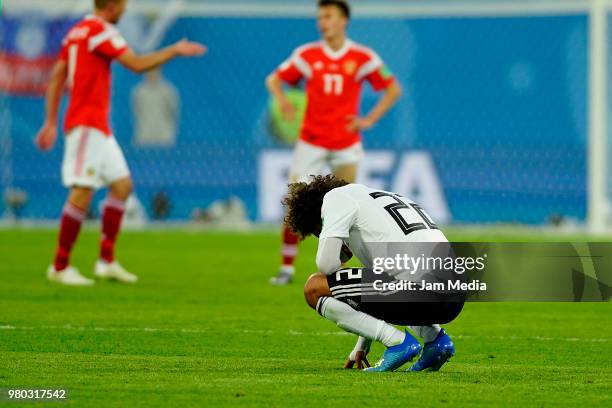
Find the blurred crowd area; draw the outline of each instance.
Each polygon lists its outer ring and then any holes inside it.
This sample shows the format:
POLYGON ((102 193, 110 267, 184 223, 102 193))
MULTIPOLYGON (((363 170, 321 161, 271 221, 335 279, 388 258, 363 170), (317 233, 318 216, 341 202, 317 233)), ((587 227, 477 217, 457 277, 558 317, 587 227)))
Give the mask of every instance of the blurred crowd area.
MULTIPOLYGON (((517 223, 537 225, 584 221, 587 213, 588 117, 588 9, 559 7, 562 2, 471 1, 462 12, 460 2, 453 2, 445 16, 440 2, 356 1, 356 16, 349 27, 352 39, 375 48, 406 90, 397 107, 363 138, 367 156, 361 169, 360 182, 411 196, 443 223, 517 223)), ((112 121, 115 135, 124 150, 136 184, 135 204, 143 219, 181 221, 217 218, 221 208, 231 208, 243 222, 279 222, 294 134, 281 125, 264 86, 264 78, 300 44, 318 39, 314 1, 280 2, 237 2, 194 1, 134 2, 118 28, 137 51, 145 52, 185 37, 206 43, 210 51, 204 59, 178 61, 145 76, 137 76, 117 65, 114 70, 112 121)), ((61 142, 50 155, 38 152, 31 141, 43 118, 43 94, 51 65, 56 58, 63 35, 88 7, 89 1, 44 1, 45 7, 6 9, 0 19, 0 108, 0 172, 4 197, 0 213, 14 218, 53 219, 58 215, 66 194, 60 183, 61 142)), ((372 106, 377 96, 369 87, 363 94, 363 110, 372 106)), ((293 97, 298 101, 304 96, 298 88, 293 97)))

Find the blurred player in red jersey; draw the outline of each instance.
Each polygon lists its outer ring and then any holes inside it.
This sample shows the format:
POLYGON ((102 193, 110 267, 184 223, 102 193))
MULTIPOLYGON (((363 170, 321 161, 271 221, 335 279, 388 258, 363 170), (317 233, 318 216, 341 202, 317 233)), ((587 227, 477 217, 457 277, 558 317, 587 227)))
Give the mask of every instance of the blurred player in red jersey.
MULTIPOLYGON (((350 17, 350 7, 345 0, 319 0, 318 25, 323 41, 310 43, 297 48, 290 57, 276 71, 269 75, 266 81, 267 88, 280 105, 282 113, 287 120, 292 120, 297 111, 283 92, 283 82, 294 87, 304 79, 307 96, 307 107, 299 141, 296 145, 290 175, 290 182, 305 181, 310 175, 320 174, 329 167, 336 177, 351 183, 356 181, 359 161, 364 157, 360 132, 372 128, 396 102, 401 94, 401 87, 376 53, 370 49, 347 38, 346 32, 350 17), (362 85, 365 80, 377 91, 385 91, 377 105, 364 117, 359 117, 359 108, 362 85)), ((294 273, 294 260, 297 254, 298 237, 285 227, 283 231, 282 262, 279 274, 271 279, 271 284, 284 285, 292 281, 294 273)))
POLYGON ((207 49, 200 44, 182 40, 166 48, 147 55, 136 55, 128 46, 115 26, 124 12, 128 0, 94 0, 95 12, 73 26, 63 41, 59 61, 55 64, 46 95, 46 119, 35 140, 40 149, 46 151, 52 148, 57 138, 57 124, 60 101, 67 84, 71 96, 64 123, 65 147, 62 169, 63 184, 71 189, 61 217, 58 245, 54 262, 49 268, 47 274, 49 280, 68 285, 92 285, 94 281, 83 276, 69 264, 70 254, 96 189, 106 186, 110 189, 102 212, 102 235, 100 247, 100 257, 94 268, 96 277, 131 283, 137 282, 137 276, 126 271, 114 258, 114 246, 119 232, 126 201, 132 191, 132 180, 123 154, 112 133, 109 123, 111 85, 111 63, 115 60, 134 72, 141 73, 155 68, 177 57, 189 57, 203 55, 207 49))

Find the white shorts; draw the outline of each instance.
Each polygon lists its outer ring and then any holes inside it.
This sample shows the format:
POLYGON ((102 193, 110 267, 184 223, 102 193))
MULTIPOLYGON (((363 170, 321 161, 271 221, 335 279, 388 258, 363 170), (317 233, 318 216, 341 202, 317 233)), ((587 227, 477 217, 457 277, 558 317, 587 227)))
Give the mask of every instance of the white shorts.
POLYGON ((122 178, 128 177, 130 173, 123 152, 113 136, 108 136, 94 128, 84 127, 76 127, 66 135, 63 161, 62 166, 62 181, 65 187, 85 187, 96 189, 106 186, 122 178))
POLYGON ((289 175, 290 182, 302 182, 307 181, 311 175, 318 175, 327 174, 341 166, 360 163, 364 156, 364 150, 360 141, 344 149, 338 150, 331 150, 313 145, 299 139, 295 147, 292 164, 289 175))

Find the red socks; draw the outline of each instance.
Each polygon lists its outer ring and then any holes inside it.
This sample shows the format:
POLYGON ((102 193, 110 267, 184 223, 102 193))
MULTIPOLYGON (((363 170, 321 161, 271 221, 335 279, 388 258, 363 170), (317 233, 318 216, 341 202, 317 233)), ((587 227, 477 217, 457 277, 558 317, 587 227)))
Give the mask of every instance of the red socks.
POLYGON ((293 267, 294 261, 297 255, 298 250, 298 246, 299 236, 295 234, 288 228, 284 226, 283 230, 283 234, 282 257, 282 265, 285 267, 293 267))
MULTIPOLYGON (((86 211, 79 208, 67 201, 64 207, 61 218, 58 245, 54 262, 55 271, 63 271, 69 264, 70 255, 81 228, 81 225, 86 215, 86 211)), ((119 200, 112 198, 108 198, 104 205, 102 217, 102 234, 100 254, 100 258, 109 263, 114 262, 114 247, 120 228, 121 223, 125 208, 125 203, 119 200)))
POLYGON ((64 206, 60 222, 60 228, 58 242, 58 246, 54 262, 55 271, 63 271, 69 264, 69 260, 72 249, 80 231, 82 222, 86 215, 85 211, 75 206, 68 201, 64 206))
POLYGON ((125 202, 109 197, 104 204, 102 216, 102 235, 100 249, 100 258, 109 264, 114 261, 114 247, 119 232, 122 219, 125 209, 125 202))

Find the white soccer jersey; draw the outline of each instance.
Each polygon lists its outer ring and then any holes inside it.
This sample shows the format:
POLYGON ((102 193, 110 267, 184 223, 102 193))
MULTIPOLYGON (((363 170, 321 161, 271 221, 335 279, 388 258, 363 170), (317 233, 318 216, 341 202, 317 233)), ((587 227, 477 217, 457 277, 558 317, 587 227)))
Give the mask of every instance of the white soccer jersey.
POLYGON ((447 238, 437 227, 432 219, 413 201, 394 193, 374 189, 358 184, 352 184, 334 189, 325 195, 321 211, 323 226, 319 239, 332 238, 340 238, 346 243, 365 267, 372 267, 374 257, 385 256, 385 244, 394 243, 415 243, 448 242, 447 238))

